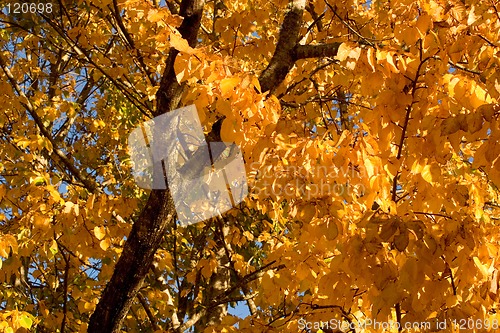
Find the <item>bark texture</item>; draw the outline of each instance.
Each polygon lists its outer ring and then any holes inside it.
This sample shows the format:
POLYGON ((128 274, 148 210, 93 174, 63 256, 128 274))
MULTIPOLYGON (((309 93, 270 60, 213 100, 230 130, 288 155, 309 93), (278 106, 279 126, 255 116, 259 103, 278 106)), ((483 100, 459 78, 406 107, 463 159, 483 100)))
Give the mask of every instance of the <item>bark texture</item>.
POLYGON ((290 1, 289 9, 285 16, 281 27, 277 45, 273 56, 266 69, 261 74, 259 80, 262 92, 270 91, 272 93, 275 88, 283 81, 295 62, 295 47, 297 46, 299 39, 299 33, 301 25, 303 13, 305 6, 306 0, 290 1))
POLYGON ((90 318, 88 332, 121 332, 121 325, 145 277, 148 272, 161 239, 168 225, 172 223, 175 212, 174 205, 169 191, 163 191, 154 190, 150 195, 149 199, 138 220, 133 226, 122 253, 113 273, 112 277, 103 293, 95 311, 90 318))

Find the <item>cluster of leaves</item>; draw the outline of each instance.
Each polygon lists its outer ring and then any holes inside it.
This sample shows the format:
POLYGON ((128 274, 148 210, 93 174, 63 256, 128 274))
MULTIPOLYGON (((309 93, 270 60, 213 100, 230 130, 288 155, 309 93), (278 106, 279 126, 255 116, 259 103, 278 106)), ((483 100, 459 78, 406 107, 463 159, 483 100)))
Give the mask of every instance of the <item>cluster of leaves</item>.
MULTIPOLYGON (((499 288, 500 150, 500 2, 496 1, 357 1, 312 0, 278 1, 211 1, 204 4, 196 46, 182 37, 183 5, 205 1, 174 1, 118 0, 97 2, 82 0, 55 4, 53 13, 0 14, 0 103, 5 111, 0 114, 0 331, 85 332, 120 256, 130 255, 125 249, 133 222, 138 223, 150 194, 135 185, 126 146, 127 135, 142 122, 164 112, 159 101, 170 64, 180 85, 181 105, 195 104, 207 133, 218 119, 225 116, 220 133, 223 140, 237 143, 243 152, 249 177, 250 194, 245 203, 219 218, 183 228, 170 224, 142 286, 129 301, 130 310, 121 324, 130 331, 297 332, 301 317, 311 323, 336 319, 355 324, 370 319, 403 323, 468 319, 495 322, 498 318, 499 288), (295 14, 298 40, 287 56, 283 35, 295 14), (266 80, 265 72, 294 58, 281 80, 266 80), (241 319, 228 313, 229 305, 248 306, 250 315, 241 319)), ((365 333, 381 330, 366 326, 365 333)))

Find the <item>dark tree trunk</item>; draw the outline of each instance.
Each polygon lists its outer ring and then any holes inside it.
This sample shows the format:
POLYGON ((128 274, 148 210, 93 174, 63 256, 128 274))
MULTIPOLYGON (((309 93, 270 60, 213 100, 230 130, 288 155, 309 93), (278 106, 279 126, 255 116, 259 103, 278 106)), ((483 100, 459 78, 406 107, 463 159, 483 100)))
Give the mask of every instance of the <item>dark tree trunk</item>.
MULTIPOLYGON (((151 266, 156 252, 160 244, 165 231, 174 224, 175 208, 169 189, 152 191, 145 207, 134 224, 113 273, 89 322, 88 332, 95 333, 113 333, 121 331, 121 325, 151 266)), ((172 49, 170 51, 157 95, 157 115, 168 112, 178 107, 182 91, 182 87, 175 78, 174 63, 178 51, 172 49)), ((204 0, 183 0, 180 13, 184 18, 179 30, 183 38, 187 40, 191 47, 195 47, 197 40, 197 35, 201 22, 201 17, 203 12, 204 0)))

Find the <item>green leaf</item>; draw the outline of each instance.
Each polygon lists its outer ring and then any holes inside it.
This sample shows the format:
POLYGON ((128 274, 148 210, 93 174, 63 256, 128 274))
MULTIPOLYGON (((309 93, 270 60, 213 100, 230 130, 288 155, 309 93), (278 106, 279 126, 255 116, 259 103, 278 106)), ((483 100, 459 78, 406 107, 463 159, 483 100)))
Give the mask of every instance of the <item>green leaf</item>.
POLYGON ((19 323, 21 326, 27 329, 30 329, 33 323, 33 321, 28 315, 24 314, 20 316, 19 323))
POLYGON ((47 181, 44 177, 40 176, 38 177, 37 177, 33 180, 33 184, 36 186, 42 186, 47 185, 47 181))
POLYGON ((49 247, 50 252, 54 255, 58 253, 58 246, 56 241, 54 239, 53 241, 50 248, 49 247))

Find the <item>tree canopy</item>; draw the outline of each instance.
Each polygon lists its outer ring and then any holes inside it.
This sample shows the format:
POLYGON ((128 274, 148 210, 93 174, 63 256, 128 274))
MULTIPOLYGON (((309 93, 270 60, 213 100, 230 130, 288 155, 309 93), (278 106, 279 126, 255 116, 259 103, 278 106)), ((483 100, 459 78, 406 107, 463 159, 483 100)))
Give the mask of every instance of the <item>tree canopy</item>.
POLYGON ((220 0, 83 0, 23 3, 7 0, 0 3, 0 332, 389 332, 409 332, 409 325, 423 324, 415 332, 497 331, 499 324, 500 176, 500 4, 499 0, 393 0, 389 1, 327 0, 230 1, 220 0), (128 149, 128 134, 150 119, 194 103, 208 140, 237 143, 243 153, 250 192, 244 202, 221 216, 185 227, 178 226, 171 190, 145 190, 136 185, 128 149), (230 313, 233 306, 249 308, 243 318, 230 313))

